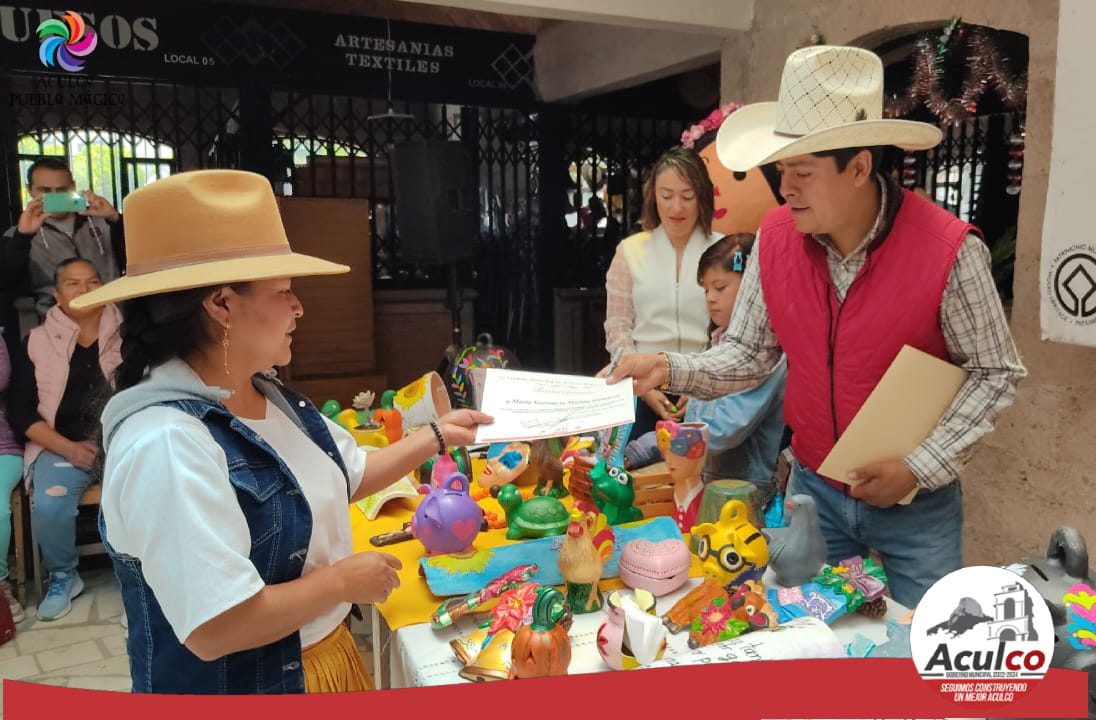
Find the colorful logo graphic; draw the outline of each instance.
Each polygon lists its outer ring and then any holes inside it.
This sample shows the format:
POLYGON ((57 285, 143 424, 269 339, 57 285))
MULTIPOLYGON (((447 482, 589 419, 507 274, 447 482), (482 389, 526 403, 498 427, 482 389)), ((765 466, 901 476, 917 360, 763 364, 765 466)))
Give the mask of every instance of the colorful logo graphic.
POLYGON ((41 63, 48 68, 59 67, 69 72, 80 72, 84 67, 86 61, 82 60, 97 48, 98 37, 93 29, 87 26, 81 15, 73 11, 67 11, 62 19, 52 18, 44 21, 38 26, 37 31, 40 43, 39 56, 41 63))

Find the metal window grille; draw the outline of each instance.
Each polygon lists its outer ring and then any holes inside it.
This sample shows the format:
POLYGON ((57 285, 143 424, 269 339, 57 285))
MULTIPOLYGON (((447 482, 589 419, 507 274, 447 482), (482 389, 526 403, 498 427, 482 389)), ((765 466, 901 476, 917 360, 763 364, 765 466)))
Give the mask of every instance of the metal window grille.
POLYGON ((604 285, 604 277, 619 241, 637 230, 643 203, 642 187, 648 170, 662 152, 678 144, 686 123, 681 121, 575 113, 567 117, 564 144, 564 156, 567 163, 567 210, 564 220, 567 230, 561 253, 563 258, 561 275, 570 287, 598 287, 604 285))
POLYGON ((1002 180, 998 174, 1003 174, 1009 147, 1007 138, 1023 125, 1023 112, 977 116, 957 125, 942 128, 945 137, 936 148, 911 154, 914 158, 914 183, 923 189, 939 205, 968 222, 979 223, 987 193, 986 181, 1002 180), (995 177, 987 177, 987 172, 995 177))
POLYGON ((63 156, 72 170, 78 189, 92 189, 121 209, 125 195, 142 185, 177 171, 210 167, 236 167, 239 160, 230 134, 238 122, 238 94, 236 89, 97 77, 82 78, 71 86, 56 87, 56 76, 23 72, 5 77, 12 97, 14 140, 7 140, 0 152, 7 168, 11 209, 26 201, 25 176, 32 161, 43 155, 63 156))
POLYGON ((387 101, 377 98, 246 87, 202 86, 148 79, 86 78, 79 94, 112 102, 82 102, 67 95, 62 103, 35 103, 31 97, 57 75, 18 72, 0 75, 5 91, 31 100, 14 104, 10 118, 0 125, 0 160, 5 168, 9 225, 18 216, 26 167, 42 153, 66 156, 80 187, 88 187, 121 207, 127 193, 147 182, 174 172, 209 167, 243 167, 267 174, 279 195, 367 198, 371 204, 370 222, 361 232, 372 239, 374 280, 377 288, 441 287, 444 269, 411 264, 401 257, 388 153, 393 144, 439 137, 468 146, 478 176, 479 226, 476 260, 462 266, 462 276, 478 290, 477 324, 524 357, 543 350, 545 308, 550 305, 551 287, 600 286, 617 242, 635 228, 641 209, 643 174, 660 152, 677 143, 685 123, 599 115, 552 107, 551 166, 545 169, 545 109, 512 109, 395 101, 395 112, 412 114, 413 119, 367 118, 385 113, 387 101), (550 225, 542 229, 541 202, 552 197, 550 225))

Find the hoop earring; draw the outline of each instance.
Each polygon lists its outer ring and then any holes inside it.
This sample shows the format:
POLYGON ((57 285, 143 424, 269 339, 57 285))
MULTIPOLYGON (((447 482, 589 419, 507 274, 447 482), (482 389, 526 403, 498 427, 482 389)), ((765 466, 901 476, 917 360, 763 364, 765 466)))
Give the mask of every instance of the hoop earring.
POLYGON ((225 324, 221 343, 224 353, 224 367, 226 376, 230 375, 229 362, 229 355, 230 343, 229 336, 230 324, 225 324))

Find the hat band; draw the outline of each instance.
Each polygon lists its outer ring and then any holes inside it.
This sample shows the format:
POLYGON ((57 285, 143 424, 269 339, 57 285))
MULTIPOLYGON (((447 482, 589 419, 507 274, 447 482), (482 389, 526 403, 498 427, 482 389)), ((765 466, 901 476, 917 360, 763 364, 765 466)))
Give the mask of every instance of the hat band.
POLYGON ((192 253, 167 259, 163 258, 145 262, 127 262, 126 275, 131 277, 149 274, 161 271, 225 260, 242 259, 256 257, 289 255, 292 251, 287 243, 279 243, 278 245, 243 248, 235 248, 212 250, 199 253, 192 253))

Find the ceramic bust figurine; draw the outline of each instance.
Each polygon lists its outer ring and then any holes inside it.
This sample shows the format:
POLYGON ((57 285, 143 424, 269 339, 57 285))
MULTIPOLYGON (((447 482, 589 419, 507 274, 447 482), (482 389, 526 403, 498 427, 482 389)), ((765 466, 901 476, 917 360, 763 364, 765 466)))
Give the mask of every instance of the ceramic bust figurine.
POLYGON ((682 533, 688 533, 695 523, 701 502, 703 487, 701 472, 706 460, 708 444, 708 426, 704 423, 682 423, 667 420, 656 422, 657 441, 673 485, 674 501, 676 506, 675 519, 682 533))
POLYGON ((715 199, 712 230, 723 235, 755 232, 764 214, 779 204, 777 189, 779 182, 770 171, 756 168, 744 173, 732 171, 720 162, 716 153, 716 134, 723 121, 740 108, 736 103, 728 103, 716 109, 700 122, 685 130, 681 138, 683 146, 695 150, 705 163, 709 177, 713 184, 715 199))

